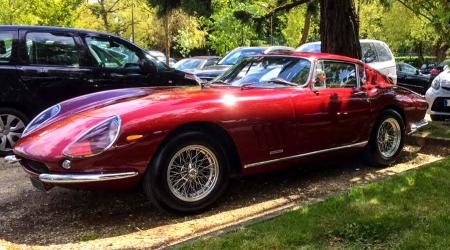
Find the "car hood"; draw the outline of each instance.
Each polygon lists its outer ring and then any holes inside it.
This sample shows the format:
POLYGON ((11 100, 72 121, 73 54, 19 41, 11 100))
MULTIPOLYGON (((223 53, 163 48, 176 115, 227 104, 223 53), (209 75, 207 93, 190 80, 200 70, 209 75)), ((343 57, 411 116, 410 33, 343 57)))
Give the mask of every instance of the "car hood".
MULTIPOLYGON (((123 89, 96 93, 69 100, 61 103, 61 113, 53 120, 48 122, 35 131, 19 140, 14 148, 15 154, 38 161, 48 159, 48 155, 52 156, 53 161, 57 162, 63 158, 63 149, 83 133, 109 118, 118 115, 122 122, 121 130, 123 134, 133 131, 140 131, 145 134, 146 129, 139 125, 144 123, 147 128, 157 129, 160 124, 160 119, 170 117, 174 120, 198 116, 204 113, 212 114, 225 107, 232 107, 235 103, 256 100, 265 100, 261 94, 272 92, 272 89, 249 89, 243 90, 238 87, 222 86, 206 87, 186 87, 182 88, 168 87, 139 88, 123 89)), ((229 115, 234 117, 236 113, 230 111, 229 115)))

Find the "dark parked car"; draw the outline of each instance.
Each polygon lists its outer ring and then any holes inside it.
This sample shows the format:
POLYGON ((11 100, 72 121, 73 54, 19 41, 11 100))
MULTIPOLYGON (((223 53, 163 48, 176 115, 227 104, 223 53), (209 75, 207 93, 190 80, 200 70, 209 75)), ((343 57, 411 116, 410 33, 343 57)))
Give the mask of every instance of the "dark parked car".
POLYGON ((12 147, 19 138, 24 128, 31 118, 46 108, 66 99, 85 94, 103 90, 132 87, 163 85, 191 85, 198 84, 194 76, 183 72, 171 69, 164 64, 159 62, 145 51, 137 46, 119 37, 107 34, 84 30, 49 27, 25 26, 0 26, 0 155, 10 154, 12 147))
POLYGON ((281 46, 273 46, 269 47, 239 47, 235 49, 230 52, 215 65, 208 67, 203 70, 196 71, 195 74, 197 77, 204 81, 209 81, 220 75, 231 67, 239 62, 244 58, 254 55, 259 54, 264 54, 281 52, 294 51, 294 49, 289 47, 281 46))
POLYGON ((186 58, 179 61, 173 66, 175 69, 186 72, 194 72, 198 70, 202 70, 208 67, 215 65, 220 59, 220 57, 216 56, 196 56, 194 57, 186 58))
POLYGON ((424 95, 430 85, 430 75, 424 75, 417 69, 411 65, 406 63, 396 63, 397 71, 397 84, 407 88, 423 95, 424 95))

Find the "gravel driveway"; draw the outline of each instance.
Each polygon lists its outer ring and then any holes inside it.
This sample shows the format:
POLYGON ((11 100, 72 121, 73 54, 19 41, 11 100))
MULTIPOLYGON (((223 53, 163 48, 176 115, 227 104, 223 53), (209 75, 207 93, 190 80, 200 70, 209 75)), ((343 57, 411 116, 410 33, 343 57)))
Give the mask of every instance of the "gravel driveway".
POLYGON ((165 214, 158 211, 148 203, 140 192, 116 193, 86 192, 55 188, 46 193, 33 189, 25 173, 16 165, 9 165, 0 158, 0 248, 23 248, 88 249, 157 248, 213 231, 290 206, 338 192, 344 191, 353 186, 417 167, 425 163, 432 162, 450 154, 450 148, 428 145, 422 147, 408 146, 401 156, 398 164, 386 169, 377 169, 362 165, 358 159, 351 159, 308 166, 234 180, 228 192, 211 210, 199 215, 184 217, 165 214))

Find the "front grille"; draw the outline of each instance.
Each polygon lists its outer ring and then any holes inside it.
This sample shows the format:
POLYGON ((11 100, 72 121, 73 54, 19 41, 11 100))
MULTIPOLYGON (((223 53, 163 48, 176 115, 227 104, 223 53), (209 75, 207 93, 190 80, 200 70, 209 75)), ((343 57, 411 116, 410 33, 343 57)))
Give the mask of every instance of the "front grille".
POLYGON ((48 168, 45 164, 35 161, 26 159, 22 159, 21 162, 25 168, 26 168, 32 171, 40 174, 41 173, 49 173, 49 169, 48 168))
POLYGON ((441 87, 444 89, 448 91, 450 91, 450 87, 441 87))
POLYGON ((450 112, 450 107, 447 106, 446 108, 445 104, 445 100, 450 99, 450 98, 447 98, 439 97, 437 98, 436 98, 433 104, 431 109, 432 111, 441 112, 450 112))

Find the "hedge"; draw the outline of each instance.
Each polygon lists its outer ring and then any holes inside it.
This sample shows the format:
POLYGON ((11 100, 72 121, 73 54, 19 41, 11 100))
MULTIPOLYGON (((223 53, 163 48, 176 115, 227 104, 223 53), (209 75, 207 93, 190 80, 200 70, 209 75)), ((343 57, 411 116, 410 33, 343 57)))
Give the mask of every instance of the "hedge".
POLYGON ((420 68, 423 63, 434 62, 435 64, 436 60, 436 57, 434 56, 424 56, 424 61, 422 62, 418 60, 420 59, 416 56, 398 56, 396 57, 395 58, 396 62, 404 62, 412 65, 416 67, 420 68))

